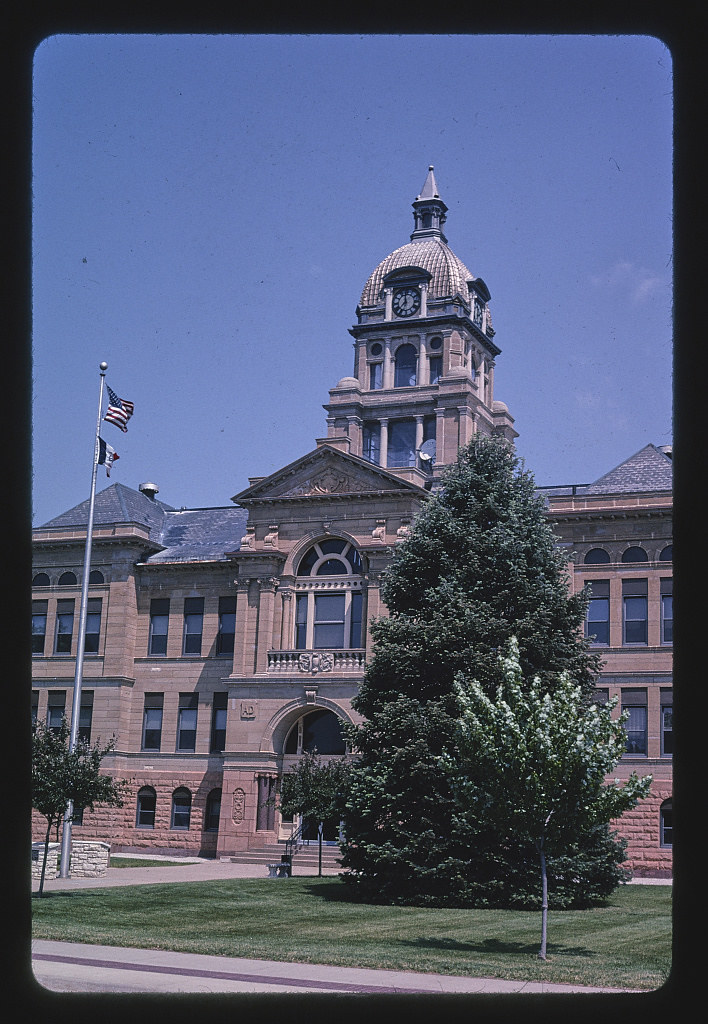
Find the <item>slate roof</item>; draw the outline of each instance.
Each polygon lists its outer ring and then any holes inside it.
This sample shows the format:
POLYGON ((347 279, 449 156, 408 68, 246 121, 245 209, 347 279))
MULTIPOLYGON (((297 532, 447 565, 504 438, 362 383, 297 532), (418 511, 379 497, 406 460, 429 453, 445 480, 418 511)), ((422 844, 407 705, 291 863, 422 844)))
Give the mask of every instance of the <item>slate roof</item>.
POLYGON ((672 459, 652 444, 649 444, 622 463, 587 486, 584 493, 591 494, 633 493, 655 491, 670 491, 672 487, 672 459))
POLYGON ((200 509, 188 509, 166 513, 160 541, 166 548, 146 559, 147 564, 179 562, 211 561, 224 559, 227 551, 238 550, 245 531, 248 515, 247 509, 232 506, 200 509))
MULTIPOLYGON (((211 561, 224 559, 227 551, 238 550, 245 531, 248 514, 245 509, 234 506, 199 509, 177 509, 117 482, 95 495, 94 526, 132 522, 148 526, 151 540, 165 549, 147 557, 147 564, 174 562, 211 561)), ((38 528, 67 529, 86 525, 88 518, 89 499, 47 522, 38 528)))

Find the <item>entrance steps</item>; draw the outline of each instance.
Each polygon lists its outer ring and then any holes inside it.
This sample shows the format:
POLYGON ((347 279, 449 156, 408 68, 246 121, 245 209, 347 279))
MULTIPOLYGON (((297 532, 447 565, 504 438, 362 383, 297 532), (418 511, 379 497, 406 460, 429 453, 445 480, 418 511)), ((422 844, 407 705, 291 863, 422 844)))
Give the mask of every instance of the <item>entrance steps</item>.
MULTIPOLYGON (((261 847, 235 853, 224 859, 234 863, 245 863, 266 864, 279 862, 285 851, 285 843, 265 845, 261 847)), ((318 844, 308 845, 299 845, 293 853, 293 865, 317 869, 319 861, 318 844)), ((335 868, 340 866, 340 851, 338 846, 322 846, 322 867, 335 868)))

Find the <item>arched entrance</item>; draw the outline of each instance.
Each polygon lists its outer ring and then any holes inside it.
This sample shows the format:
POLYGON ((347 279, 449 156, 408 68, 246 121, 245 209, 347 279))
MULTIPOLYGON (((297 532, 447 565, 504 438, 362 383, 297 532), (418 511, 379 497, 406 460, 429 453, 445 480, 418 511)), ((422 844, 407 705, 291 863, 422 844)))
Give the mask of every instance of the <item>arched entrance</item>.
MULTIPOLYGON (((296 720, 288 732, 283 747, 283 773, 293 769, 304 753, 316 754, 324 758, 333 757, 340 757, 346 753, 346 744, 341 729, 341 721, 336 714, 326 708, 308 712, 296 720)), ((298 821, 283 819, 283 825, 295 829, 302 826, 301 841, 306 844, 316 844, 319 840, 319 821, 298 816, 298 821)), ((340 822, 337 816, 322 822, 322 842, 333 846, 339 840, 340 822)))

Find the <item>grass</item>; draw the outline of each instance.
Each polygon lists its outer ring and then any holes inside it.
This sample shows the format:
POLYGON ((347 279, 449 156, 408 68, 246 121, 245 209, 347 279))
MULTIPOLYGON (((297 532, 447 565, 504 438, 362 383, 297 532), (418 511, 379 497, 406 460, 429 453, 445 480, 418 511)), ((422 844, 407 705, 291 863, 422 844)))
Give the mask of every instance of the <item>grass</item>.
POLYGON ((388 969, 647 990, 661 987, 670 969, 671 929, 671 886, 623 886, 602 906, 588 910, 549 912, 548 961, 539 961, 540 911, 466 910, 383 906, 351 902, 344 884, 337 878, 292 878, 285 881, 246 879, 56 891, 33 901, 33 936, 37 938, 285 961, 388 969))

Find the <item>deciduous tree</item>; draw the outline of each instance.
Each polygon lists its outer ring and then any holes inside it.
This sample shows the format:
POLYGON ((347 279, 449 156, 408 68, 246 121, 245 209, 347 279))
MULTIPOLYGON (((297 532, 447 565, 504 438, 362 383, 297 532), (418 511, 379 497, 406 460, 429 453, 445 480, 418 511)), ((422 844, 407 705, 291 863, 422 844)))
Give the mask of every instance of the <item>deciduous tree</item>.
POLYGON ((63 819, 68 804, 71 800, 75 810, 92 809, 97 804, 121 807, 124 784, 100 773, 102 759, 113 749, 113 743, 89 745, 80 739, 73 750, 69 749, 69 726, 64 718, 60 727, 54 730, 39 722, 34 726, 32 746, 32 806, 47 820, 43 859, 39 887, 39 896, 43 896, 43 891, 49 843, 52 829, 63 819))
POLYGON ((617 701, 587 705, 581 690, 564 671, 550 692, 537 676, 529 682, 523 678, 516 638, 510 640, 507 656, 500 656, 502 680, 491 699, 477 681, 460 672, 453 687, 460 711, 457 729, 458 749, 441 760, 451 777, 456 800, 492 825, 501 844, 510 843, 531 847, 538 855, 542 916, 540 959, 546 959, 548 895, 547 855, 566 855, 578 836, 617 818, 647 794, 652 776, 638 777, 634 771, 624 783, 605 781, 625 751, 624 716, 613 720, 610 714, 617 701))

